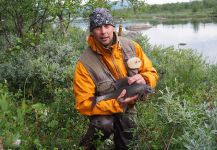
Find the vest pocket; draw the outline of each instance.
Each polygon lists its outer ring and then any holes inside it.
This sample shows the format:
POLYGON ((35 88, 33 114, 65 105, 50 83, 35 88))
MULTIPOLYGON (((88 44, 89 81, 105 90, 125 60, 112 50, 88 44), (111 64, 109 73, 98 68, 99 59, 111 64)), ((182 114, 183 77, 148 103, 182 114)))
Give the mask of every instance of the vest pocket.
POLYGON ((100 96, 106 94, 115 90, 114 82, 110 80, 106 80, 106 81, 99 82, 97 85, 97 92, 96 92, 98 96, 100 96))

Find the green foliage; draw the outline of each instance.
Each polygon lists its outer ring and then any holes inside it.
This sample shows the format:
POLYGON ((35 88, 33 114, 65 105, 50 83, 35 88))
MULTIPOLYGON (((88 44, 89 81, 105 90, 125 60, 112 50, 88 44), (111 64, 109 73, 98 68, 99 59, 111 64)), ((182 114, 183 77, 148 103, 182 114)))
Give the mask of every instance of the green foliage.
POLYGON ((140 132, 138 141, 133 141, 138 143, 138 149, 190 149, 217 149, 215 140, 216 136, 216 114, 217 108, 216 101, 210 102, 206 102, 195 105, 190 102, 188 102, 184 99, 181 99, 175 92, 171 91, 167 88, 164 93, 162 90, 158 99, 152 98, 145 102, 140 102, 140 105, 138 105, 139 115, 139 119, 138 123, 139 127, 137 131, 139 134, 140 132))
POLYGON ((214 14, 214 16, 217 16, 217 6, 213 8, 212 14, 214 14))
MULTIPOLYGON (((57 87, 70 87, 71 85, 72 72, 71 61, 75 62, 79 55, 79 50, 85 48, 85 44, 77 42, 76 39, 69 39, 63 45, 63 41, 49 40, 40 41, 34 42, 34 41, 33 37, 31 42, 26 42, 25 38, 18 38, 15 42, 14 47, 9 51, 1 51, 4 63, 0 64, 0 81, 8 80, 10 90, 14 91, 20 89, 24 91, 24 96, 34 100, 40 99, 45 102, 52 101, 53 90, 57 87), (31 45, 36 42, 35 46, 31 45), (40 42, 40 44, 37 43, 40 42)), ((85 39, 85 34, 80 34, 80 38, 85 39)), ((76 35, 75 29, 71 34, 76 35)))
POLYGON ((136 13, 137 13, 138 10, 143 10, 147 7, 146 6, 144 1, 132 0, 127 0, 130 2, 132 9, 133 7, 133 12, 136 13))
POLYGON ((4 33, 4 38, 8 40, 8 33, 13 33, 17 34, 17 36, 21 38, 30 32, 37 34, 48 33, 46 32, 50 30, 44 30, 53 25, 57 25, 57 29, 60 34, 65 35, 67 31, 72 20, 80 14, 81 8, 80 6, 81 0, 68 0, 62 1, 58 0, 56 1, 48 0, 44 1, 38 0, 25 0, 21 1, 5 0, 0 0, 0 13, 1 11, 0 20, 0 24, 2 27, 1 31, 4 33))
POLYGON ((14 0, 2 0, 0 3, 1 19, 4 20, 3 25, 5 31, 14 32, 18 35, 17 36, 21 37, 26 33, 31 30, 36 31, 41 30, 39 31, 43 30, 43 28, 45 23, 44 19, 48 16, 46 11, 47 7, 47 2, 42 2, 34 0, 12 1, 14 0))
POLYGON ((78 147, 79 140, 86 124, 86 120, 79 115, 74 108, 74 103, 71 86, 71 82, 73 78, 73 72, 75 64, 82 51, 86 48, 85 40, 79 40, 81 39, 85 39, 86 33, 76 28, 70 28, 68 37, 63 38, 52 37, 52 35, 40 35, 40 39, 30 33, 27 37, 19 38, 14 38, 12 46, 9 51, 1 50, 0 79, 0 126, 1 130, 0 135, 3 139, 4 148, 8 149, 12 148, 29 149, 48 149, 52 148, 59 149, 69 149, 78 147))
POLYGON ((5 148, 10 148, 8 147, 14 148, 19 147, 22 139, 24 135, 22 134, 25 129, 26 122, 25 121, 25 115, 27 111, 28 107, 28 106, 25 101, 26 100, 22 100, 22 101, 20 104, 16 103, 16 99, 19 95, 21 93, 14 94, 14 95, 9 92, 7 87, 7 83, 2 84, 1 82, 0 84, 0 129, 1 127, 0 137, 3 137, 5 148))
POLYGON ((139 18, 157 21, 165 21, 166 17, 168 19, 166 20, 173 19, 177 20, 177 18, 180 18, 188 20, 193 18, 194 19, 211 17, 215 17, 216 15, 215 6, 216 8, 216 1, 214 0, 193 1, 189 2, 180 2, 174 3, 158 4, 150 5, 146 4, 142 1, 133 0, 129 0, 131 4, 129 8, 125 8, 118 10, 114 10, 114 15, 119 17, 117 18, 131 18, 136 19, 134 18, 141 19, 139 18), (160 19, 164 18, 164 20, 160 19))
POLYGON ((160 79, 157 89, 158 91, 154 97, 148 97, 144 103, 142 100, 138 106, 139 114, 138 128, 137 131, 140 137, 138 141, 133 141, 138 144, 138 149, 202 149, 216 149, 216 117, 217 106, 216 99, 216 85, 217 81, 215 75, 216 71, 216 65, 210 65, 205 63, 201 56, 192 50, 188 49, 175 49, 172 47, 163 48, 158 46, 152 46, 146 43, 148 39, 137 36, 136 40, 141 44, 144 50, 153 62, 159 73, 160 79))
POLYGON ((88 17, 91 12, 96 8, 106 8, 110 10, 111 10, 111 3, 110 5, 109 0, 99 0, 101 1, 97 0, 88 0, 84 5, 83 15, 84 17, 88 17))
POLYGON ((217 1, 215 0, 204 0, 202 1, 205 8, 212 8, 216 6, 217 5, 217 1))
POLYGON ((80 3, 83 1, 79 0, 67 0, 61 1, 63 0, 58 0, 56 1, 50 1, 49 5, 48 10, 50 16, 49 17, 53 19, 55 24, 59 27, 57 28, 60 33, 64 35, 68 29, 69 25, 73 19, 75 19, 76 16, 77 18, 81 9, 80 3))
MULTIPOLYGON (((80 139, 87 127, 88 120, 74 110, 74 98, 72 92, 72 84, 74 67, 81 53, 86 47, 85 40, 87 34, 79 29, 69 27, 64 35, 58 30, 55 31, 44 25, 42 19, 33 29, 28 32, 24 32, 22 36, 14 36, 14 26, 11 19, 11 14, 1 13, 0 19, 8 19, 2 28, 7 29, 7 36, 0 35, 0 132, 0 136, 3 140, 5 149, 81 149, 78 145, 80 139), (45 30, 38 32, 41 28, 41 24, 45 30)), ((160 78, 155 95, 146 98, 145 101, 139 101, 138 110, 138 127, 135 131, 139 132, 139 139, 135 142, 138 149, 217 149, 216 145, 217 125, 217 105, 216 101, 217 93, 217 65, 206 64, 202 57, 195 52, 189 49, 177 49, 170 47, 151 46, 148 41, 148 38, 139 34, 132 36, 128 35, 136 41, 141 44, 142 48, 152 61, 159 73, 160 78)), ((73 4, 66 0, 63 8, 60 1, 56 3, 49 1, 13 1, 1 1, 0 12, 15 10, 12 6, 16 4, 17 12, 21 12, 23 18, 25 18, 24 25, 30 25, 31 20, 36 12, 40 12, 35 19, 44 15, 50 21, 54 20, 54 16, 60 13, 65 17, 71 13, 77 14, 77 4, 73 4), (33 4, 37 4, 35 8, 29 7, 26 11, 24 8, 33 4), (29 10, 33 11, 28 15, 29 10), (49 19, 48 15, 53 17, 49 19)), ((100 148, 104 149, 112 146, 111 138, 104 142, 96 141, 100 148)), ((91 10, 97 1, 89 1, 87 10, 91 10)), ((187 4, 182 4, 179 9, 189 8, 187 4)), ((212 7, 207 2, 205 7, 212 7)), ((28 30, 28 26, 23 29, 28 30)))
MULTIPOLYGON (((204 92, 204 88, 206 88, 206 83, 207 71, 206 73, 207 66, 205 62, 200 55, 197 55, 194 51, 186 49, 182 49, 176 50, 172 47, 169 47, 165 49, 160 50, 156 47, 157 48, 152 51, 152 57, 158 57, 154 59, 158 61, 157 63, 158 65, 157 67, 160 74, 160 82, 159 86, 160 88, 168 86, 169 87, 174 91, 175 91, 183 96, 183 98, 189 98, 196 93, 199 99, 203 100, 202 99, 204 92)), ((199 101, 200 100, 191 100, 195 102, 195 103, 199 101)))

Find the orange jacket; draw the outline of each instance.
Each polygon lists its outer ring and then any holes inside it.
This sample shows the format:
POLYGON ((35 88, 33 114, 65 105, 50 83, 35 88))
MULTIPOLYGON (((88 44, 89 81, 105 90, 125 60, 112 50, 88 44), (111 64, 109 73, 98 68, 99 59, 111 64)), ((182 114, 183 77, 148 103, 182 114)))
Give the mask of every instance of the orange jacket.
MULTIPOLYGON (((91 97, 93 97, 95 93, 95 86, 94 82, 86 69, 83 64, 79 61, 78 61, 76 65, 74 76, 73 87, 73 89, 76 101, 75 103, 75 107, 81 114, 90 116, 93 115, 108 115, 110 114, 123 112, 123 109, 115 99, 114 99, 103 101, 98 102, 96 106, 92 109, 91 107, 92 103, 91 97)), ((121 48, 118 41, 113 45, 112 46, 112 51, 107 50, 90 35, 88 38, 88 43, 92 50, 96 52, 97 53, 101 53, 102 55, 102 59, 109 69, 115 78, 118 79, 126 76, 127 75, 127 71, 124 64, 121 48)), ((141 67, 139 69, 139 73, 143 76, 149 86, 150 85, 151 87, 155 87, 158 79, 158 75, 156 70, 155 69, 152 65, 152 63, 144 53, 142 49, 138 43, 134 42, 134 43, 136 50, 136 54, 141 60, 143 62, 141 67)))

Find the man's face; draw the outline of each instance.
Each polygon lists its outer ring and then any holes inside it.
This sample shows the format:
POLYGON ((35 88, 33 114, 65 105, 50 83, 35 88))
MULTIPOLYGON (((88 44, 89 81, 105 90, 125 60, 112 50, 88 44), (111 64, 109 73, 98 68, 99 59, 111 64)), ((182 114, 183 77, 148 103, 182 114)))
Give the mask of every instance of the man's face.
POLYGON ((95 39, 103 45, 106 46, 108 46, 112 44, 113 38, 114 27, 112 25, 108 24, 107 25, 103 25, 95 28, 91 31, 93 32, 91 32, 95 39))

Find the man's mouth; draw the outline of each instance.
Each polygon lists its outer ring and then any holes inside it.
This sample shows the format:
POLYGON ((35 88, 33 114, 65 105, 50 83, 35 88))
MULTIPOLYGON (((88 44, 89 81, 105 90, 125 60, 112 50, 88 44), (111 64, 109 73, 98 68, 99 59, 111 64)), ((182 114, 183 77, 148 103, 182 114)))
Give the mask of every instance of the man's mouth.
POLYGON ((102 37, 101 39, 104 41, 105 41, 109 38, 107 37, 102 37))

